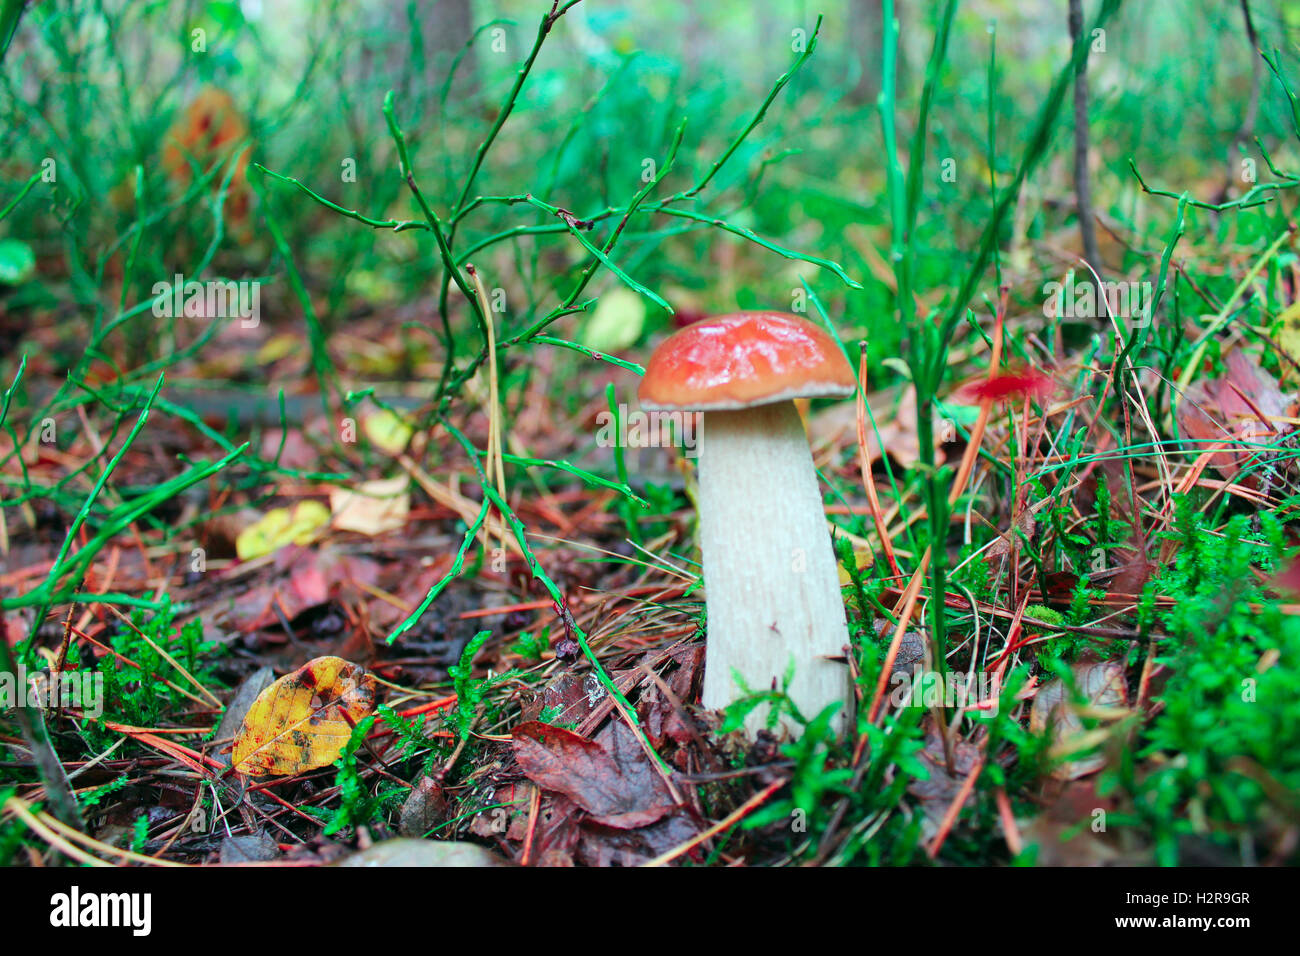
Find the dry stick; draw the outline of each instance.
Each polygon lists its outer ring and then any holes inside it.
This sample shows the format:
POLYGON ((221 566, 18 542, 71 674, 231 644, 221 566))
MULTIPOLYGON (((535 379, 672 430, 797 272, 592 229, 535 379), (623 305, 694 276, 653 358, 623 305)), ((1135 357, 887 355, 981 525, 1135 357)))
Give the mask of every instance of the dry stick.
POLYGON ((1253 133, 1256 124, 1261 88, 1261 60, 1259 43, 1248 0, 1240 0, 1247 36, 1251 51, 1252 69, 1251 90, 1245 117, 1235 139, 1239 142, 1248 140, 1253 133))
MULTIPOLYGON (((874 723, 879 715, 884 693, 907 626, 914 611, 921 584, 929 563, 931 551, 927 547, 900 600, 902 608, 868 713, 868 723, 874 723)), ((949 495, 949 503, 954 504, 963 492, 973 470, 992 405, 992 398, 986 397, 981 402, 980 410, 949 495)), ((997 316, 989 370, 989 380, 997 376, 1001 357, 1005 316, 1009 287, 1004 286, 997 316)), ((865 732, 860 738, 855 749, 855 759, 860 758, 867 739, 865 732)))
POLYGON ((1010 803, 1009 799, 1004 788, 999 787, 995 792, 995 798, 1002 826, 1006 844, 1013 857, 1019 856, 1023 849, 1023 845, 1010 803))
MULTIPOLYGON (((857 438, 859 443, 858 454, 860 468, 865 489, 878 536, 887 561, 894 576, 901 577, 902 573, 899 567, 887 526, 883 518, 876 490, 872 476, 872 469, 868 454, 865 428, 866 418, 866 398, 867 378, 866 345, 865 341, 860 344, 859 377, 859 396, 856 412, 857 438)), ((885 450, 881 448, 881 455, 885 454, 885 450)))
POLYGON ((1147 657, 1144 663, 1140 678, 1135 710, 1140 713, 1148 696, 1150 681, 1153 674, 1157 653, 1156 640, 1155 636, 1150 636, 1148 643, 1147 657))
MULTIPOLYGON (((502 501, 507 501, 501 439, 501 422, 498 373, 495 348, 495 330, 489 301, 479 271, 471 264, 466 264, 466 270, 473 280, 483 315, 487 340, 489 392, 489 435, 485 473, 487 480, 492 481, 495 472, 496 487, 502 501)), ((500 546, 502 555, 506 554, 506 526, 502 518, 500 529, 500 546)))
MULTIPOLYGON (((50 740, 41 709, 18 706, 14 710, 21 734, 32 754, 33 760, 51 806, 57 816, 66 823, 78 829, 84 828, 80 806, 72 790, 61 762, 50 740)), ((18 672, 9 644, 7 619, 0 615, 0 669, 16 677, 18 672)), ((33 621, 33 632, 39 625, 40 621, 33 621)))
POLYGON ((14 814, 33 831, 45 839, 47 843, 56 848, 71 858, 90 866, 107 867, 113 865, 80 849, 55 832, 31 812, 26 803, 16 796, 12 796, 2 808, 14 814))
POLYGON ((79 581, 74 590, 74 599, 70 605, 64 625, 64 635, 50 671, 52 681, 60 678, 65 665, 67 652, 70 644, 72 632, 72 619, 76 608, 75 597, 81 589, 83 583, 79 581))
POLYGON ((985 762, 983 755, 978 759, 951 802, 927 851, 927 855, 931 860, 936 857, 956 821, 962 807, 972 791, 985 762))
MULTIPOLYGON (((457 513, 468 528, 479 523, 476 516, 480 506, 455 492, 451 485, 444 489, 426 472, 407 455, 403 452, 395 458, 399 464, 424 491, 437 503, 457 513)), ((476 536, 485 549, 489 549, 491 530, 491 520, 484 520, 476 536)))
POLYGON ((184 863, 166 860, 112 846, 80 832, 70 827, 43 811, 38 811, 34 815, 52 830, 72 841, 86 847, 103 853, 120 857, 123 861, 131 861, 148 865, 168 867, 187 867, 184 863))
POLYGON ((725 818, 679 846, 644 864, 645 868, 663 866, 707 840, 737 823, 779 789, 788 783, 788 779, 782 778, 773 782, 753 796, 725 818))
POLYGON ((527 828, 524 847, 520 860, 520 866, 529 866, 537 824, 540 813, 540 787, 534 786, 529 801, 529 810, 527 828))
MULTIPOLYGON (((1087 56, 1078 59, 1073 90, 1074 106, 1074 179, 1076 195, 1076 211, 1079 221, 1085 258, 1090 266, 1099 273, 1102 267, 1091 204, 1088 164, 1089 142, 1087 74, 1087 56)), ((1080 45, 1083 22, 1082 0, 1069 0, 1068 22, 1072 46, 1080 45)), ((1100 296, 1102 288, 1098 279, 1097 291, 1100 296)))

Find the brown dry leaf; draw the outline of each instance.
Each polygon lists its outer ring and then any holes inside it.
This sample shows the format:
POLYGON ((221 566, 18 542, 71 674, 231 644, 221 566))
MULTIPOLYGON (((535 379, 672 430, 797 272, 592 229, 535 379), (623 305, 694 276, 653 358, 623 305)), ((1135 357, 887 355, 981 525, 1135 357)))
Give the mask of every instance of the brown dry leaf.
POLYGON ((344 867, 507 867, 513 865, 510 861, 488 849, 473 843, 409 838, 394 838, 377 843, 366 849, 346 857, 333 865, 344 867))
MULTIPOLYGON (((667 694, 656 684, 649 685, 642 693, 637 706, 647 738, 657 751, 669 742, 685 749, 698 734, 691 717, 680 708, 689 701, 697 699, 696 692, 702 677, 705 649, 702 645, 685 645, 672 655, 679 664, 669 673, 666 680, 667 694)), ((680 751, 675 756, 682 766, 687 762, 686 755, 680 751)))
POLYGON ((409 478, 404 475, 389 479, 362 482, 354 488, 331 490, 330 505, 333 526, 338 530, 351 531, 372 536, 403 528, 406 524, 409 512, 409 478))
MULTIPOLYGON (((274 681, 274 675, 270 666, 263 666, 245 678, 241 683, 227 706, 220 722, 214 740, 223 744, 228 739, 233 740, 250 709, 257 699, 274 681)), ((223 751, 215 755, 215 759, 222 763, 229 764, 231 758, 223 751)))
POLYGON ((502 784, 487 792, 486 797, 488 802, 487 807, 474 815, 470 822, 469 833, 487 839, 503 839, 522 842, 528 835, 529 808, 534 795, 539 789, 528 780, 517 780, 502 784))
POLYGON ((340 755, 355 725, 375 709, 376 680, 362 668, 338 657, 319 657, 275 682, 258 696, 236 736, 232 754, 233 769, 248 776, 286 776, 330 764, 340 755))
MULTIPOLYGON (((1253 460, 1256 452, 1247 445, 1271 442, 1290 427, 1273 420, 1287 417, 1292 398, 1282 393, 1276 379, 1238 348, 1224 359, 1225 373, 1223 377, 1195 383, 1188 387, 1176 411, 1179 428, 1189 437, 1204 443, 1221 442, 1242 443, 1211 455, 1211 464, 1230 481, 1253 460)), ((1258 483, 1258 474, 1243 476, 1242 484, 1253 489, 1258 483)))
MULTIPOLYGON (((1053 756, 1062 756, 1091 749, 1105 740, 1110 732, 1104 727, 1086 731, 1081 718, 1086 716, 1103 720, 1113 720, 1126 714, 1127 693, 1124 665, 1119 661, 1079 662, 1071 667, 1079 691, 1088 703, 1083 706, 1074 705, 1061 679, 1054 679, 1043 685, 1035 695, 1030 717, 1030 730, 1040 734, 1050 730, 1054 737, 1053 756)), ((1063 762, 1052 771, 1052 777, 1063 780, 1074 780, 1100 769, 1106 762, 1104 754, 1096 753, 1063 762)))
MULTIPOLYGON (((931 774, 927 780, 915 779, 908 784, 907 791, 919 799, 923 814, 922 833, 927 840, 936 833, 949 808, 960 792, 966 779, 978 764, 981 754, 979 746, 962 739, 953 739, 953 774, 948 771, 944 744, 932 720, 928 716, 925 720, 926 732, 925 746, 918 756, 931 774)), ((966 798, 966 807, 974 801, 974 793, 966 798)))
POLYGON ((282 468, 307 470, 313 468, 320 460, 321 452, 309 442, 301 428, 290 428, 286 430, 275 428, 264 433, 262 444, 262 457, 268 461, 276 461, 282 468))
POLYGON ((421 838, 446 819, 447 801, 445 790, 438 780, 430 776, 424 776, 413 788, 404 802, 399 815, 398 830, 403 837, 421 838))
POLYGON ((523 773, 544 789, 563 794, 588 813, 595 821, 611 828, 634 829, 647 826, 673 812, 676 808, 668 789, 630 732, 613 732, 609 748, 567 730, 538 722, 528 722, 513 731, 513 744, 516 758, 523 773))
POLYGON ((1125 860, 1120 848, 1121 828, 1095 829, 1095 823, 1117 809, 1118 801, 1113 797, 1104 797, 1097 793, 1095 780, 1081 780, 1068 783, 1053 783, 1048 785, 1047 801, 1041 813, 1021 826, 1020 833, 1025 843, 1038 845, 1037 866, 1101 866, 1127 862, 1131 865, 1149 861, 1138 859, 1125 860))
POLYGON ((523 715, 528 720, 535 720, 544 712, 549 714, 556 725, 575 725, 587 717, 607 692, 594 674, 563 671, 549 680, 540 693, 523 706, 523 715))
POLYGON ((992 542, 985 553, 985 560, 989 562, 1009 554, 1017 555, 1025 541, 1033 542, 1037 520, 1034 512, 1049 502, 1051 498, 1046 498, 1035 506, 1023 510, 1014 522, 1015 527, 992 542))
MULTIPOLYGON (((905 468, 913 466, 920 458, 919 440, 916 431, 916 402, 915 389, 909 386, 900 393, 894 389, 868 395, 868 403, 873 413, 881 441, 877 443, 870 416, 866 423, 868 461, 875 463, 881 456, 881 442, 893 460, 905 468)), ((814 445, 832 442, 857 445, 856 406, 854 402, 841 402, 813 415, 808 422, 808 432, 814 445)), ((946 460, 942 439, 944 428, 936 426, 934 433, 936 462, 940 464, 946 460)))

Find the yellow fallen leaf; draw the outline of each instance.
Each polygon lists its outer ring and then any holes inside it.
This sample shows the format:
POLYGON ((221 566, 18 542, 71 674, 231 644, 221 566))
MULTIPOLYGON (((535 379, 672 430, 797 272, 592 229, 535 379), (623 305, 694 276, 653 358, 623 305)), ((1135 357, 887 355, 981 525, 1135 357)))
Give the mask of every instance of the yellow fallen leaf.
POLYGON ((606 352, 616 352, 628 348, 637 341, 643 328, 646 312, 645 304, 640 295, 623 286, 618 286, 601 296, 595 310, 582 335, 582 343, 591 349, 606 352))
POLYGON ((285 776, 327 765, 339 757, 350 737, 354 725, 375 710, 376 679, 359 666, 337 657, 327 656, 314 659, 266 688, 253 702, 233 743, 232 766, 237 772, 250 776, 285 776))
MULTIPOLYGON (((874 554, 870 548, 860 548, 854 550, 855 563, 857 568, 861 570, 870 569, 874 562, 874 554)), ((837 563, 837 567, 841 586, 848 586, 852 580, 848 572, 842 565, 837 563)))
POLYGON ((284 333, 272 337, 265 342, 257 352, 256 361, 260 364, 269 364, 297 352, 301 347, 301 340, 298 335, 290 333, 284 333))
POLYGON ((339 488, 331 491, 330 503, 334 528, 374 536, 387 531, 400 529, 405 526, 409 511, 408 477, 403 475, 392 479, 363 482, 352 488, 339 488))
POLYGON ((289 508, 271 509, 260 519, 239 533, 236 539, 236 553, 241 560, 249 560, 269 554, 290 543, 309 544, 330 519, 330 511, 323 503, 313 500, 304 500, 289 508))
MULTIPOLYGON (((1276 337, 1279 344, 1288 356, 1295 361, 1300 361, 1300 302, 1296 302, 1287 307, 1278 318, 1275 323, 1277 330, 1276 337)), ((1284 361, 1281 365, 1284 381, 1293 377, 1293 370, 1289 364, 1284 361)))
POLYGON ((369 440, 378 448, 392 455, 397 455, 404 451, 412 436, 414 430, 407 422, 390 410, 382 409, 363 418, 362 427, 369 440))

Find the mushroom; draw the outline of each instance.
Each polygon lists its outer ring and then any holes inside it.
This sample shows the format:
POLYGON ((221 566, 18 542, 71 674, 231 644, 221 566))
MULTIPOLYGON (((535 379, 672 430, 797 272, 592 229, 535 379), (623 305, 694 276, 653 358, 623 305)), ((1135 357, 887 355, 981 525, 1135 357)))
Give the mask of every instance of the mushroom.
MULTIPOLYGON (((802 317, 780 313, 748 312, 719 316, 694 323, 665 339, 650 357, 639 390, 640 406, 649 411, 702 411, 699 439, 699 529, 707 610, 707 652, 702 702, 709 709, 723 708, 741 693, 736 678, 756 692, 780 687, 791 665, 795 669, 787 694, 804 719, 810 720, 830 703, 842 702, 832 724, 838 733, 847 727, 850 678, 843 656, 848 633, 836 562, 808 442, 794 399, 852 395, 857 383, 842 350, 825 330, 802 317)), ((751 736, 766 725, 768 704, 749 713, 744 728, 751 736)), ((787 717, 782 720, 792 735, 803 729, 787 717)))

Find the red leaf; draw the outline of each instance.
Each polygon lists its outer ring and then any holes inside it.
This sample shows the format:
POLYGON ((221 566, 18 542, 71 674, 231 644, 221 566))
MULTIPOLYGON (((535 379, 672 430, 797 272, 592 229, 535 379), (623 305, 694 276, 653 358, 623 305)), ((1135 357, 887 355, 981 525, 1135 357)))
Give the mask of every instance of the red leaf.
POLYGON ((666 786, 637 743, 635 737, 625 728, 613 733, 610 749, 570 731, 538 722, 528 722, 517 727, 512 734, 516 760, 526 776, 545 790, 565 795, 599 823, 616 829, 635 829, 651 825, 676 809, 666 786))
POLYGON ((961 401, 968 401, 972 404, 986 400, 997 401, 1028 396, 1038 399, 1050 396, 1055 389, 1055 384, 1050 375, 1038 370, 1027 369, 1021 371, 1004 373, 982 381, 971 383, 960 390, 961 401))

